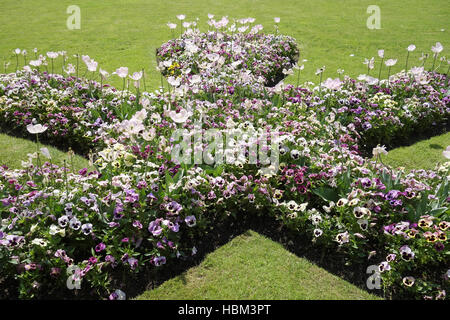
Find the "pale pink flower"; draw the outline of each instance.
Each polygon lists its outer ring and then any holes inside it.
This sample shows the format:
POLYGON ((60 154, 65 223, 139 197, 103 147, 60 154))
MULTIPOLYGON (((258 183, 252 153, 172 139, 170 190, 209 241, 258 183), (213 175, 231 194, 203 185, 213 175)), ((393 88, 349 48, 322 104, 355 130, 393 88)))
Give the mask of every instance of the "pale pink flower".
POLYGON ((47 129, 47 127, 43 126, 40 124, 32 125, 34 124, 31 124, 27 125, 27 131, 32 134, 37 134, 45 132, 47 129))
POLYGON ((109 73, 106 71, 100 68, 99 71, 101 75, 103 78, 104 79, 108 78, 109 77, 109 73))
POLYGON ((431 49, 433 53, 438 54, 441 52, 442 52, 443 48, 442 44, 440 42, 436 42, 435 46, 431 46, 433 47, 431 49))
POLYGON ((47 56, 52 59, 54 59, 58 57, 58 53, 56 52, 47 52, 47 56))
POLYGON ((192 114, 192 112, 190 112, 185 109, 182 109, 178 112, 177 112, 173 110, 168 112, 169 117, 175 122, 178 123, 184 123, 192 114))
POLYGON ((134 72, 133 75, 129 75, 130 78, 135 81, 139 81, 142 77, 143 74, 141 70, 140 72, 134 72))
POLYGON ((413 44, 409 45, 407 49, 409 52, 413 52, 416 48, 417 47, 413 44))
POLYGON ((322 86, 327 88, 328 89, 333 90, 337 90, 341 89, 342 85, 342 83, 339 78, 334 79, 328 78, 322 84, 322 86))
POLYGON ((121 67, 117 69, 113 74, 115 74, 119 76, 121 78, 125 78, 128 74, 128 68, 126 67, 121 67))
POLYGON ((450 146, 448 146, 443 152, 444 157, 448 159, 450 159, 450 146))
POLYGON ((386 66, 390 67, 394 66, 397 62, 397 59, 389 59, 385 61, 386 66))
POLYGON ((369 70, 370 69, 373 69, 374 67, 374 62, 375 60, 373 56, 370 60, 366 58, 365 57, 365 62, 364 60, 363 64, 368 65, 369 70))
POLYGON ((90 61, 85 61, 88 71, 93 72, 95 72, 97 70, 98 62, 97 62, 92 59, 88 60, 90 61))
POLYGON ((181 84, 181 80, 180 78, 176 78, 172 76, 169 76, 167 80, 169 84, 175 87, 177 87, 181 84))
POLYGON ((32 60, 28 63, 32 66, 37 67, 42 65, 42 61, 40 60, 32 60))

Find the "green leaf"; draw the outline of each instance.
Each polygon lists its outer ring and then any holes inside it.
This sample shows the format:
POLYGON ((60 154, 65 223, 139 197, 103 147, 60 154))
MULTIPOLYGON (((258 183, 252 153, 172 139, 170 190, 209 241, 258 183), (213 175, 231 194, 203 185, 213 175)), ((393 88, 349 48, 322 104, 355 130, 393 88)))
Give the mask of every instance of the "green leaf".
POLYGON ((311 191, 315 194, 327 201, 332 201, 337 202, 339 199, 338 191, 332 188, 322 186, 311 191))
POLYGON ((431 210, 428 214, 436 217, 440 217, 443 213, 447 211, 449 209, 446 207, 442 207, 438 208, 431 210))
POLYGON ((178 171, 174 177, 173 178, 173 182, 176 184, 181 178, 182 180, 182 178, 184 174, 184 169, 180 169, 182 170, 178 170, 178 171))
POLYGON ((437 196, 439 200, 440 203, 444 203, 449 195, 449 189, 450 185, 449 185, 448 181, 446 181, 441 183, 439 188, 437 192, 437 196))

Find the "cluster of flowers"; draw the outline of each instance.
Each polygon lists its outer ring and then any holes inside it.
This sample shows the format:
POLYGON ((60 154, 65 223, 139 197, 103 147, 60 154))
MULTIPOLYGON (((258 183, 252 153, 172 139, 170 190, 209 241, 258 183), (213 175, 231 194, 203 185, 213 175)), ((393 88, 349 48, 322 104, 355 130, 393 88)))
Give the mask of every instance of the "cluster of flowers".
MULTIPOLYGON (((258 90, 254 83, 240 83, 236 90, 217 90, 213 96, 208 89, 217 74, 194 70, 194 61, 210 65, 207 69, 215 70, 208 56, 229 57, 231 63, 267 50, 265 39, 277 38, 243 31, 217 39, 213 34, 185 33, 181 39, 168 42, 159 53, 163 62, 173 59, 164 72, 175 72, 170 76, 181 81, 172 86, 191 86, 190 80, 197 74, 202 77, 196 90, 142 92, 139 98, 127 91, 99 88, 91 82, 28 70, 2 76, 1 98, 2 118, 26 107, 30 115, 7 127, 31 125, 33 116, 50 129, 51 124, 42 105, 42 96, 53 94, 55 112, 62 108, 83 105, 81 116, 83 136, 95 136, 97 170, 90 172, 85 169, 75 172, 47 163, 39 166, 28 160, 21 171, 0 167, 1 226, 0 231, 0 283, 18 283, 20 297, 27 298, 59 293, 70 294, 77 283, 92 294, 117 299, 123 298, 121 275, 159 267, 196 254, 198 241, 217 223, 231 218, 238 212, 275 217, 295 233, 305 233, 318 248, 336 248, 348 258, 348 263, 370 265, 376 264, 386 293, 399 297, 443 299, 449 289, 448 255, 450 162, 439 165, 435 171, 418 170, 409 172, 387 168, 382 162, 383 146, 372 149, 376 160, 364 158, 360 152, 361 142, 368 143, 366 133, 381 127, 380 116, 390 120, 386 126, 397 132, 406 126, 436 120, 437 115, 448 116, 448 77, 422 70, 423 78, 411 77, 411 71, 397 75, 398 80, 371 84, 346 78, 341 87, 307 86, 303 88, 283 85, 258 90), (203 159, 214 159, 219 151, 210 149, 208 140, 200 134, 214 128, 238 137, 234 143, 224 145, 223 155, 236 155, 231 162, 206 164, 195 160, 196 151, 202 151, 203 159), (278 162, 249 161, 252 134, 276 133, 270 142, 278 148, 278 162), (181 162, 172 157, 181 142, 172 136, 176 129, 185 130, 184 143, 194 161, 181 162), (195 57, 170 49, 196 45, 195 57), (230 43, 240 44, 240 56, 228 55, 230 43), (47 79, 48 85, 29 85, 34 78, 47 79), (112 115, 96 124, 98 107, 103 116, 112 115), (219 54, 214 48, 223 42, 227 49, 219 54), (15 83, 22 83, 23 88, 14 93, 15 83), (76 90, 70 85, 89 84, 76 90), (259 38, 264 48, 257 48, 259 38), (86 106, 89 98, 94 107, 86 106)), ((273 71, 265 72, 266 62, 254 58, 248 73, 265 79, 266 83, 273 80, 273 71)), ((61 129, 36 130, 32 124, 28 131, 34 134, 47 133, 49 141, 57 141, 61 129)), ((290 45, 276 54, 282 56, 294 48, 290 45)))
POLYGON ((407 143, 410 136, 439 132, 450 126, 449 116, 450 110, 450 96, 446 93, 449 86, 448 76, 434 72, 425 71, 423 67, 415 67, 407 72, 403 71, 392 76, 389 81, 385 80, 372 82, 368 81, 366 77, 359 81, 346 76, 342 79, 327 79, 321 87, 295 88, 290 85, 279 85, 278 91, 283 93, 286 99, 302 108, 309 108, 317 110, 319 118, 329 122, 338 121, 346 126, 350 124, 360 133, 359 145, 368 151, 378 144, 383 144, 391 148, 407 143))
POLYGON ((252 86, 261 88, 265 85, 273 86, 285 77, 283 71, 290 70, 300 57, 295 40, 291 37, 286 36, 260 33, 261 28, 251 26, 247 18, 230 26, 227 32, 222 31, 225 27, 204 33, 197 29, 187 29, 180 38, 171 40, 161 46, 157 51, 158 68, 163 75, 167 77, 168 82, 180 91, 199 91, 207 87, 222 91, 234 91, 235 87, 252 86))
MULTIPOLYGON (((31 124, 45 124, 47 130, 40 138, 64 149, 72 148, 81 154, 86 155, 98 142, 103 140, 98 129, 108 125, 121 116, 122 100, 120 100, 120 92, 110 87, 101 87, 99 83, 70 76, 64 77, 60 75, 25 69, 14 73, 0 75, 0 124, 3 131, 25 137, 31 137, 25 128, 31 124)), ((134 97, 131 96, 127 104, 132 106, 134 97)))

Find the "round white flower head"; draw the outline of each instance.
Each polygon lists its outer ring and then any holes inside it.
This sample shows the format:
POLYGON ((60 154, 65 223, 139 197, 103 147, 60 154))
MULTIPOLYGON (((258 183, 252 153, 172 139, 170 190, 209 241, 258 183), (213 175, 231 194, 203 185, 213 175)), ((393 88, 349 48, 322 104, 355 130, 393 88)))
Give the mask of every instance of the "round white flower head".
POLYGON ((37 134, 45 132, 47 129, 47 127, 43 126, 40 124, 32 125, 34 124, 29 124, 27 127, 28 132, 30 132, 32 134, 37 134))
POLYGON ((412 44, 408 46, 407 50, 410 52, 414 51, 416 48, 417 47, 413 44, 412 44))
POLYGON ((377 156, 382 154, 386 155, 389 153, 386 150, 385 146, 379 146, 378 144, 378 146, 374 148, 372 152, 373 154, 373 156, 377 156))
POLYGON ((394 66, 397 62, 397 59, 389 59, 385 61, 386 66, 390 67, 394 66))
POLYGON ((113 74, 115 74, 119 76, 121 78, 125 78, 128 74, 128 68, 126 67, 121 67, 117 69, 113 74))
POLYGON ((170 22, 166 24, 168 25, 167 26, 171 29, 174 29, 178 26, 175 24, 170 22))
POLYGON ((56 59, 57 58, 59 54, 56 52, 47 52, 47 56, 52 59, 56 59))
POLYGON ((431 46, 433 47, 431 49, 433 53, 438 54, 441 52, 442 52, 443 48, 442 44, 440 42, 436 42, 435 46, 431 46))
POLYGON ((142 71, 138 72, 134 72, 133 75, 129 75, 130 78, 135 81, 139 81, 142 77, 143 75, 142 71))

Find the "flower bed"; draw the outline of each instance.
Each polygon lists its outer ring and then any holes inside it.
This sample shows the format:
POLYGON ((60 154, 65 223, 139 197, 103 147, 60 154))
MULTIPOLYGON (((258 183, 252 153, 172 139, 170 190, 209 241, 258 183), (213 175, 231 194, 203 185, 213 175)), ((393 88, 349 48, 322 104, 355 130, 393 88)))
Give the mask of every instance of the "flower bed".
POLYGON ((201 33, 197 30, 190 29, 179 38, 170 41, 162 45, 157 51, 158 66, 162 74, 167 77, 171 84, 184 84, 188 86, 203 85, 210 82, 215 86, 233 88, 238 86, 263 84, 270 87, 276 86, 286 75, 282 72, 292 68, 300 56, 294 38, 282 35, 262 34, 254 30, 247 33, 241 32, 229 34, 222 32, 215 32, 201 33))
POLYGON ((383 149, 378 143, 408 138, 417 129, 432 123, 438 128, 448 126, 449 105, 448 96, 449 79, 443 75, 417 69, 374 84, 347 78, 313 88, 279 84, 271 89, 261 85, 275 81, 280 67, 261 60, 274 55, 282 58, 282 68, 293 66, 293 41, 277 36, 242 33, 227 34, 216 32, 205 34, 194 30, 162 46, 158 52, 174 90, 132 94, 103 87, 90 81, 41 73, 32 69, 0 76, 0 120, 4 125, 23 134, 33 118, 48 128, 41 135, 54 144, 71 141, 83 151, 94 150, 96 170, 75 172, 46 163, 40 166, 28 160, 22 170, 11 170, 4 166, 0 168, 1 229, 0 234, 0 281, 17 284, 20 298, 38 298, 57 293, 70 297, 79 283, 88 295, 118 299, 123 293, 117 290, 123 275, 156 268, 196 254, 196 244, 218 224, 239 213, 275 218, 294 234, 302 233, 313 242, 317 251, 334 248, 347 257, 347 264, 376 265, 386 294, 396 297, 444 298, 449 286, 448 255, 449 215, 449 162, 438 166, 435 171, 416 170, 409 173, 386 167, 382 162, 383 149), (269 52, 266 57, 227 55, 227 48, 213 58, 229 57, 216 69, 208 48, 219 44, 246 47, 247 53, 269 52), (260 144, 265 133, 269 144, 278 146, 270 154, 277 154, 278 171, 273 161, 251 163, 252 147, 260 144), (235 160, 215 165, 220 153, 204 135, 212 131, 235 137, 234 143, 223 146, 223 156, 235 154, 235 160), (246 59, 256 62, 236 72, 249 71, 249 83, 233 82, 236 71, 222 67, 246 59), (182 144, 191 163, 173 156, 182 144), (360 150, 374 147, 376 160, 365 158, 360 150), (194 63, 208 62, 208 73, 195 69, 194 63), (267 42, 276 41, 283 46, 268 47, 267 42), (232 86, 234 90, 222 90, 224 84, 232 86), (224 73, 225 82, 214 81, 224 73), (201 159, 191 158, 200 150, 201 159), (191 83, 198 74, 199 82, 191 83))
POLYGON ((25 129, 29 125, 35 123, 46 123, 47 131, 40 136, 41 140, 52 144, 64 149, 72 148, 80 154, 85 155, 99 142, 104 139, 98 135, 99 129, 111 123, 118 118, 122 118, 122 114, 126 112, 127 105, 133 104, 134 96, 130 95, 128 103, 123 103, 117 90, 110 88, 99 90, 100 84, 96 82, 72 77, 65 77, 55 74, 39 73, 35 70, 30 72, 22 71, 15 73, 0 75, 0 119, 0 123, 3 132, 29 138, 33 136, 25 129))

